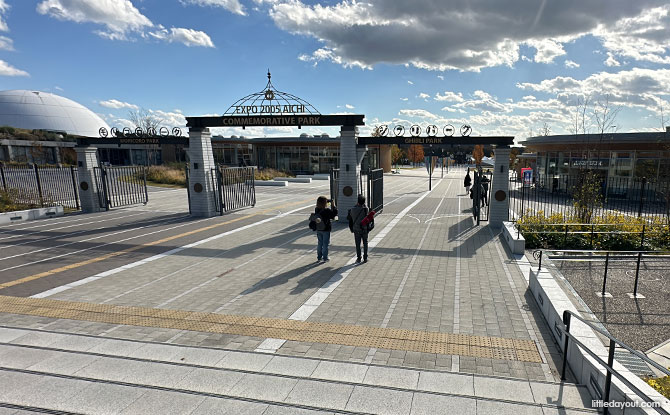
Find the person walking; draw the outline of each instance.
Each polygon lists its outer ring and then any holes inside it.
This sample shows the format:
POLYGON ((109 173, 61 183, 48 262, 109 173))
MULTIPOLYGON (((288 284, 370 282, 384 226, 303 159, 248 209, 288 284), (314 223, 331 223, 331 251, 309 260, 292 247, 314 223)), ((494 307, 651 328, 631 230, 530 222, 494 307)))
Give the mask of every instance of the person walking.
POLYGON ((360 222, 368 216, 368 209, 365 204, 366 199, 363 195, 359 195, 355 206, 349 210, 347 218, 348 220, 350 231, 354 234, 357 257, 356 263, 361 263, 361 240, 363 243, 363 262, 367 264, 368 250, 368 237, 369 229, 367 225, 363 226, 360 222))
POLYGON ((471 179, 469 168, 468 168, 464 181, 464 185, 466 192, 465 194, 468 195, 470 192, 470 188, 472 184, 472 177, 471 179))
POLYGON ((323 196, 317 197, 316 205, 313 217, 316 223, 317 241, 317 262, 328 262, 329 260, 328 253, 329 249, 330 237, 332 228, 331 221, 337 216, 338 211, 332 200, 330 200, 323 196), (329 208, 328 204, 332 205, 329 208))
POLYGON ((481 182, 481 192, 482 194, 480 195, 481 201, 481 206, 488 206, 489 204, 488 196, 490 180, 488 178, 486 174, 485 173, 482 177, 481 182))

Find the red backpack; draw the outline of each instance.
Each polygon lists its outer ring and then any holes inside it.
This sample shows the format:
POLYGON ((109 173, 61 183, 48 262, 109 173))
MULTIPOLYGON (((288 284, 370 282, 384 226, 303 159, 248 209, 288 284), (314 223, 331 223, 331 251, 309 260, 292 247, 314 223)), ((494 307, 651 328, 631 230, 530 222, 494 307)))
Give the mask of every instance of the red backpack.
POLYGON ((370 231, 374 228, 374 216, 376 212, 374 210, 370 210, 368 214, 362 219, 360 224, 362 228, 366 228, 367 226, 367 230, 370 231))

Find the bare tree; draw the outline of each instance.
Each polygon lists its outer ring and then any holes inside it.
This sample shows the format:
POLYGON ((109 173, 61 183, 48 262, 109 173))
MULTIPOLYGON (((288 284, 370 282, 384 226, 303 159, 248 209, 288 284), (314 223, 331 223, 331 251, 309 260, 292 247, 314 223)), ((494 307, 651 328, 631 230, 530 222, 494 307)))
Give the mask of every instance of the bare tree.
POLYGON ((551 133, 551 129, 547 122, 544 122, 544 123, 540 130, 540 134, 543 136, 549 136, 551 133))
POLYGON ((666 128, 668 127, 668 119, 665 118, 664 112, 664 108, 662 104, 659 104, 659 110, 660 116, 659 114, 659 119, 661 126, 661 130, 662 132, 666 132, 666 128))
MULTIPOLYGON (((129 121, 137 128, 141 128, 144 132, 148 132, 150 129, 159 130, 160 126, 164 121, 163 119, 157 116, 152 112, 144 108, 141 108, 133 110, 129 110, 128 115, 129 121)), ((157 145, 149 145, 147 149, 147 157, 146 164, 157 164, 158 154, 159 149, 157 145)))
POLYGON ((587 129, 586 116, 587 110, 590 104, 590 96, 586 96, 582 98, 578 98, 575 104, 575 111, 572 119, 572 123, 573 131, 575 135, 582 134, 587 134, 588 128, 587 129))
POLYGON ((597 130, 601 140, 606 132, 610 131, 614 132, 620 128, 616 124, 617 117, 622 108, 621 106, 613 107, 610 101, 611 97, 611 94, 606 94, 603 99, 596 102, 593 107, 593 119, 597 128, 597 130))

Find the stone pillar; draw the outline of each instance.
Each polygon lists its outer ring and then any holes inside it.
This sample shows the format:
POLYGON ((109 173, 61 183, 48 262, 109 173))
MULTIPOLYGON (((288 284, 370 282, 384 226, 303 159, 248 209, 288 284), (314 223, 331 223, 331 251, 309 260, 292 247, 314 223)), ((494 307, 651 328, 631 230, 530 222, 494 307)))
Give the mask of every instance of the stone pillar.
POLYGON ((495 228, 501 228, 503 221, 509 220, 509 162, 510 148, 506 146, 504 147, 499 147, 495 149, 495 167, 491 187, 490 208, 489 225, 495 228))
POLYGON ((189 199, 191 215, 198 217, 209 217, 217 215, 215 203, 217 187, 216 178, 213 174, 212 170, 215 166, 211 143, 211 135, 208 128, 196 129, 192 127, 189 131, 189 146, 187 150, 189 158, 189 199))
POLYGON ((338 191, 338 207, 339 214, 338 218, 339 222, 346 223, 348 210, 355 206, 360 191, 359 186, 360 165, 365 155, 365 149, 357 149, 358 128, 354 126, 342 126, 340 133, 339 168, 338 191))
MULTIPOLYGON (((104 193, 102 188, 98 188, 94 169, 100 166, 97 155, 97 148, 93 147, 82 147, 74 146, 77 156, 78 182, 77 184, 82 212, 87 213, 99 212, 106 209, 101 206, 101 200, 104 200, 104 193)), ((97 175, 101 175, 100 170, 97 175)))
POLYGON ((380 152, 380 167, 384 169, 384 173, 389 173, 392 169, 392 156, 391 145, 381 145, 379 150, 380 152))

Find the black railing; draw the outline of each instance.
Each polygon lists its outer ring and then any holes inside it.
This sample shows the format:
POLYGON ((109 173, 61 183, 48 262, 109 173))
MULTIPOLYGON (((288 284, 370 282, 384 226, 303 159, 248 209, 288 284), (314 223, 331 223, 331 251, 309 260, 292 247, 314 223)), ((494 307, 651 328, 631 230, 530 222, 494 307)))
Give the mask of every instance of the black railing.
MULTIPOLYGON (((563 353, 563 362, 561 376, 562 381, 566 379, 566 375, 568 348, 571 340, 585 351, 597 362, 604 367, 607 371, 604 390, 603 403, 609 403, 611 387, 612 375, 617 378, 647 403, 657 403, 617 371, 613 366, 615 349, 617 344, 628 351, 628 352, 641 359, 646 363, 651 365, 666 375, 670 376, 670 371, 653 361, 643 354, 634 350, 630 347, 572 311, 564 310, 563 315, 563 322, 564 326, 561 331, 565 334, 563 353), (590 328, 609 339, 608 358, 607 363, 603 360, 587 346, 570 333, 570 324, 573 317, 585 324, 590 328)), ((669 415, 665 409, 663 409, 658 402, 658 406, 651 406, 659 413, 669 415)), ((604 406, 604 414, 606 415, 610 412, 608 406, 604 406)))
POLYGON ((585 185, 584 178, 577 175, 557 175, 555 176, 541 176, 531 183, 524 182, 523 179, 510 178, 510 208, 511 220, 515 221, 529 214, 533 215, 541 211, 547 216, 554 214, 561 214, 565 219, 579 217, 591 220, 611 214, 619 214, 637 217, 670 216, 670 180, 649 180, 645 178, 627 178, 623 177, 605 178, 595 181, 591 179, 590 185, 594 189, 586 193, 589 197, 583 198, 579 204, 575 194, 585 185))
POLYGON ((665 260, 670 259, 670 251, 614 251, 592 250, 536 250, 533 254, 538 261, 538 271, 541 270, 542 263, 541 262, 543 252, 552 252, 561 254, 550 258, 554 261, 580 261, 597 262, 604 261, 605 263, 601 295, 605 295, 606 291, 607 279, 610 262, 627 262, 636 261, 636 268, 633 286, 633 298, 637 297, 641 262, 644 258, 653 259, 659 258, 665 260))
POLYGON ((367 176, 367 199, 369 208, 377 213, 381 213, 383 209, 383 169, 376 169, 374 170, 369 170, 367 176))
POLYGON ((146 181, 146 166, 103 166, 94 168, 94 173, 98 191, 98 198, 100 203, 100 207, 108 210, 114 207, 128 206, 138 204, 144 204, 148 203, 148 193, 146 181))
POLYGON ((78 178, 77 169, 72 166, 67 167, 57 166, 40 166, 36 164, 6 164, 0 163, 0 186, 16 203, 36 207, 48 207, 61 205, 69 209, 80 210, 80 203, 77 188, 78 178))
POLYGON ((255 206, 256 202, 255 189, 255 167, 238 167, 226 168, 218 166, 212 170, 212 180, 215 181, 215 195, 216 211, 222 215, 225 213, 247 207, 255 206))

